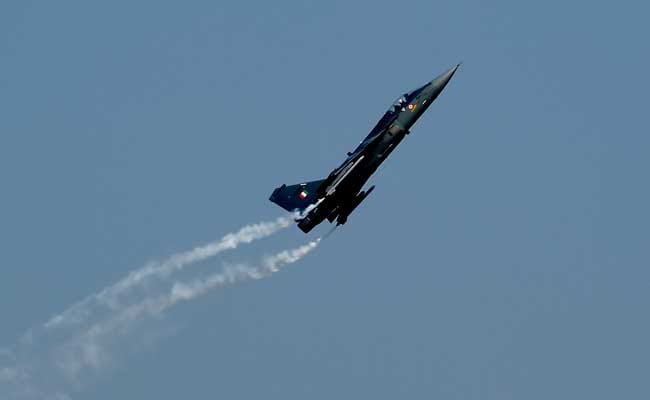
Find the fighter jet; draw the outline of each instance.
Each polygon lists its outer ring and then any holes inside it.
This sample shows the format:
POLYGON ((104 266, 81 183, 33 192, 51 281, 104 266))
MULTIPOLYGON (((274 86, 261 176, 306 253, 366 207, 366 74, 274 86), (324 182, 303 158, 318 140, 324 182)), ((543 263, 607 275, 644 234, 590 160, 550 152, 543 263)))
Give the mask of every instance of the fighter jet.
POLYGON ((337 226, 346 223, 350 214, 374 189, 374 185, 366 190, 360 190, 370 177, 397 146, 409 133, 411 128, 443 90, 459 67, 460 63, 424 85, 399 97, 390 107, 363 141, 352 151, 341 165, 330 173, 327 178, 288 186, 284 184, 273 191, 269 200, 288 211, 300 213, 296 220, 299 228, 306 233, 326 219, 332 224, 336 219, 337 226))

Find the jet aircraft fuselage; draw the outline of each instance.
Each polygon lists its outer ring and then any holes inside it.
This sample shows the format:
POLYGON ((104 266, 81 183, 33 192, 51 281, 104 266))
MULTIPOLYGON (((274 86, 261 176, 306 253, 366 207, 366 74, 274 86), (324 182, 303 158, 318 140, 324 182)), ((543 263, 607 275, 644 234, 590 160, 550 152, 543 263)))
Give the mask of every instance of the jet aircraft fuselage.
POLYGON ((324 179, 289 186, 283 185, 275 189, 269 199, 288 211, 299 211, 298 227, 306 233, 326 219, 330 222, 337 221, 337 225, 345 224, 350 214, 373 190, 374 186, 364 191, 360 190, 370 177, 410 131, 410 129, 439 95, 460 66, 456 65, 425 85, 401 96, 391 106, 364 140, 348 156, 344 162, 324 179))

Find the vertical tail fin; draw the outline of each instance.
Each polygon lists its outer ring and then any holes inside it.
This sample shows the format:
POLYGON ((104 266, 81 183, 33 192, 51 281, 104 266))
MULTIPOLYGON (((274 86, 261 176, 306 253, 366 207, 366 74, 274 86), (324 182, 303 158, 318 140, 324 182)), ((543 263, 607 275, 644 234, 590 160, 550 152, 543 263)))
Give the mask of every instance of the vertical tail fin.
POLYGON ((283 185, 275 189, 270 196, 269 200, 286 210, 291 212, 296 210, 303 211, 310 205, 315 203, 318 199, 318 190, 324 181, 325 180, 318 180, 309 182, 287 186, 288 185, 283 185))

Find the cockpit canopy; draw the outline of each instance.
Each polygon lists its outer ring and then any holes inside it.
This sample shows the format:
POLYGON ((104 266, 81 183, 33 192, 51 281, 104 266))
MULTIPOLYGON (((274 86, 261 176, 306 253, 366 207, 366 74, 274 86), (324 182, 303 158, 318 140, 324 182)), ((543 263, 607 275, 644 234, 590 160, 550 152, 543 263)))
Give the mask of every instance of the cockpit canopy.
POLYGON ((387 111, 389 113, 396 113, 402 110, 402 108, 406 107, 408 93, 406 93, 395 100, 392 105, 391 105, 387 111))
POLYGON ((415 100, 418 96, 428 85, 425 85, 402 95, 393 102, 393 103, 371 131, 356 149, 350 154, 354 154, 362 148, 363 148, 366 143, 384 130, 397 118, 400 112, 406 109, 407 105, 415 100))
POLYGON ((427 85, 418 88, 412 91, 406 93, 401 96, 395 100, 386 113, 397 113, 401 111, 406 107, 408 103, 413 102, 420 93, 425 89, 427 85))

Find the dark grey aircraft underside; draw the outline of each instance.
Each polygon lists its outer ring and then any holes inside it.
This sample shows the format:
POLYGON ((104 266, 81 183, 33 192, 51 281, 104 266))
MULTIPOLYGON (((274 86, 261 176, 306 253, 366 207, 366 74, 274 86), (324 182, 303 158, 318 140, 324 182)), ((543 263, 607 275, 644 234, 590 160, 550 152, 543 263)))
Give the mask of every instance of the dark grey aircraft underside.
POLYGON ((362 187, 381 164, 409 132, 409 130, 439 95, 460 66, 456 65, 423 86, 400 97, 387 111, 368 135, 355 150, 349 153, 347 159, 324 179, 287 186, 283 185, 275 189, 270 196, 270 200, 286 210, 300 212, 300 216, 297 220, 299 228, 306 233, 326 219, 331 223, 336 220, 338 225, 345 224, 350 214, 373 190, 374 186, 362 192, 362 187))

